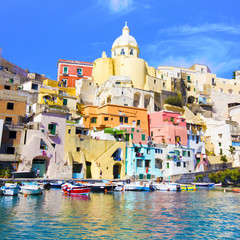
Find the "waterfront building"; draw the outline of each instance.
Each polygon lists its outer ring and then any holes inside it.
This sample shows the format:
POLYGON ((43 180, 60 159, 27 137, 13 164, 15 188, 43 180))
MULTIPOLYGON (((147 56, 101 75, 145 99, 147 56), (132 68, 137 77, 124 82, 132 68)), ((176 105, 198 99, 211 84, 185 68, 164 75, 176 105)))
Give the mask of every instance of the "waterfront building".
POLYGON ((144 133, 148 134, 148 128, 147 109, 140 108, 108 104, 100 107, 96 106, 88 106, 84 107, 83 112, 84 113, 83 122, 86 128, 91 129, 97 129, 114 128, 120 125, 125 125, 136 126, 141 127, 144 133))
POLYGON ((34 172, 38 169, 40 169, 40 177, 59 178, 72 178, 72 169, 66 165, 66 159, 64 159, 64 145, 65 141, 66 121, 66 111, 58 108, 52 108, 38 104, 35 110, 35 114, 33 117, 33 122, 28 122, 26 130, 25 128, 24 144, 22 148, 19 166, 18 171, 30 172, 34 172))
POLYGON ((92 75, 92 71, 93 65, 91 62, 75 61, 71 60, 64 60, 60 59, 57 64, 58 69, 57 80, 58 82, 62 82, 63 83, 63 87, 75 87, 75 84, 76 80, 83 79, 91 79, 92 75))
MULTIPOLYGON (((125 153, 126 143, 115 139, 114 135, 108 133, 104 133, 104 130, 100 131, 91 131, 80 124, 73 124, 67 123, 66 131, 65 150, 65 158, 69 165, 71 165, 73 170, 73 178, 87 178, 100 179, 101 177, 104 179, 117 179, 119 178, 124 179, 125 175, 125 153), (100 177, 100 172, 103 174, 100 177)), ((121 130, 121 135, 123 132, 121 130)))
POLYGON ((214 155, 219 157, 225 154, 227 158, 228 156, 228 162, 233 162, 233 166, 240 166, 240 143, 239 145, 240 139, 240 131, 239 124, 235 121, 229 120, 219 121, 212 119, 205 118, 203 119, 206 123, 207 129, 206 128, 205 138, 211 141, 214 146, 214 155), (231 146, 235 149, 232 154, 230 150, 231 146))
POLYGON ((153 179, 163 177, 163 176, 162 172, 158 163, 159 162, 155 160, 155 148, 146 144, 132 144, 127 147, 126 148, 126 173, 128 177, 133 177, 137 179, 153 179))
POLYGON ((150 135, 152 139, 155 143, 162 144, 167 144, 170 146, 175 147, 179 146, 183 147, 187 147, 188 144, 187 139, 187 133, 186 122, 185 120, 180 113, 170 111, 162 110, 164 111, 150 113, 148 114, 149 120, 149 127, 150 135))
POLYGON ((0 117, 3 121, 2 135, 2 139, 0 147, 0 160, 1 168, 9 167, 12 171, 13 169, 17 170, 17 165, 21 151, 21 146, 23 142, 23 133, 27 98, 19 95, 17 90, 22 78, 12 73, 2 71, 4 72, 0 72, 0 117))

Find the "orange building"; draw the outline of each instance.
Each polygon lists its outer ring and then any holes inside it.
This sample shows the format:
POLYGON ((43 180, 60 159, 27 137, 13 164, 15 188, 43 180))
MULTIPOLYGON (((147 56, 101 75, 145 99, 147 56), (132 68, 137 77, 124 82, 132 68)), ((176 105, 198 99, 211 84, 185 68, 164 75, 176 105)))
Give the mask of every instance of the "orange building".
POLYGON ((148 133, 148 122, 147 109, 134 107, 116 105, 110 104, 106 104, 108 105, 100 106, 101 107, 95 106, 86 106, 83 111, 84 115, 84 118, 83 123, 87 129, 92 129, 96 128, 97 129, 112 128, 116 127, 120 125, 130 125, 134 126, 141 127, 144 133, 148 133))
POLYGON ((89 62, 76 61, 70 60, 61 60, 61 58, 58 62, 57 67, 58 65, 58 71, 57 80, 63 83, 63 87, 75 87, 75 84, 76 80, 84 78, 85 79, 90 79, 88 78, 92 76, 92 73, 93 63, 89 62))

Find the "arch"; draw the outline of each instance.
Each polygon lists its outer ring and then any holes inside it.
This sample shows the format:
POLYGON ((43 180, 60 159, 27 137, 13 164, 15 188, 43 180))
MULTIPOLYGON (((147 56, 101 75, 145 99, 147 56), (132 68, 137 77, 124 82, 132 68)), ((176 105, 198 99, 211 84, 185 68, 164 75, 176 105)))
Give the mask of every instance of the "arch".
POLYGON ((144 108, 147 108, 150 103, 151 95, 148 94, 144 96, 144 108))
POLYGON ((133 107, 139 107, 140 100, 141 94, 138 92, 137 91, 134 95, 133 107))
POLYGON ((195 98, 194 96, 193 96, 189 96, 188 99, 188 103, 192 104, 193 102, 194 104, 195 98))
MULTIPOLYGON (((32 167, 31 172, 35 172, 35 174, 38 168, 40 170, 39 177, 44 177, 45 173, 46 174, 49 162, 49 157, 48 157, 45 155, 41 155, 34 157, 32 161, 32 167)), ((43 153, 44 154, 46 154, 44 150, 43 153)))
POLYGON ((113 178, 116 179, 122 178, 121 177, 121 164, 117 163, 113 165, 113 178))

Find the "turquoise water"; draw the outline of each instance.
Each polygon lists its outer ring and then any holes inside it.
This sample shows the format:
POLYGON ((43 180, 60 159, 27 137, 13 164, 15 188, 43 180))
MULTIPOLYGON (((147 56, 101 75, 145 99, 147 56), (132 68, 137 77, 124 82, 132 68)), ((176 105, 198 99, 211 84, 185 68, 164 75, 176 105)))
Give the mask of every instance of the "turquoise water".
POLYGON ((44 195, 38 196, 29 196, 25 197, 22 195, 15 197, 4 196, 0 198, 0 238, 3 239, 240 239, 240 194, 227 192, 200 190, 196 192, 181 192, 177 193, 165 192, 120 192, 104 194, 95 193, 91 193, 90 198, 85 196, 81 197, 71 197, 62 195, 61 190, 45 190, 44 195))

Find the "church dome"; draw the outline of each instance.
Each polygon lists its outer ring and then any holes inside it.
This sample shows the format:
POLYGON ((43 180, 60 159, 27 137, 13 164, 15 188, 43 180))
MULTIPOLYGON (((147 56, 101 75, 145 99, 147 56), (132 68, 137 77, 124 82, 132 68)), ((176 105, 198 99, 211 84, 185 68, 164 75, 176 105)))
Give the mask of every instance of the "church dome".
POLYGON ((138 45, 137 42, 133 36, 129 35, 129 31, 130 31, 127 25, 127 22, 126 22, 124 27, 122 31, 122 35, 117 38, 114 42, 112 46, 112 50, 113 49, 123 46, 126 46, 133 47, 138 49, 138 45))

